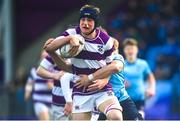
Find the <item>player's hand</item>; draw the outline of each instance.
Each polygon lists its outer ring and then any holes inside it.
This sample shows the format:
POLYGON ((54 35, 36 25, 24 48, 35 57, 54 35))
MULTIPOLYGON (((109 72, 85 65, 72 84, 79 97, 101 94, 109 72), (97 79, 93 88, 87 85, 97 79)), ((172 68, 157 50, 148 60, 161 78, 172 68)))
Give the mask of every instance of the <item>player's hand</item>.
POLYGON ((151 87, 147 88, 145 93, 147 98, 153 97, 155 94, 155 88, 154 87, 151 87))
POLYGON ((76 37, 70 36, 70 38, 71 38, 69 42, 72 47, 69 51, 68 53, 72 56, 74 56, 77 52, 79 48, 80 44, 80 42, 76 37))
POLYGON ((80 79, 78 80, 77 81, 75 85, 77 88, 80 88, 84 86, 85 87, 87 87, 90 83, 88 80, 88 76, 86 75, 80 75, 80 79))
POLYGON ((50 49, 49 47, 54 39, 55 38, 49 38, 45 43, 43 47, 43 50, 44 48, 47 52, 51 50, 50 49))
POLYGON ((92 91, 101 90, 106 84, 107 86, 108 80, 106 79, 107 80, 104 79, 100 80, 95 80, 91 82, 94 84, 89 85, 87 91, 92 91))
POLYGON ((47 84, 49 90, 53 90, 51 89, 55 86, 54 85, 53 81, 49 81, 47 84))
POLYGON ((70 37, 69 43, 72 47, 79 46, 80 46, 80 42, 78 38, 72 35, 68 36, 70 37))
POLYGON ((68 52, 70 56, 75 56, 78 51, 79 47, 80 46, 73 46, 68 52))
POLYGON ((64 109, 64 113, 67 117, 70 113, 71 115, 72 109, 72 102, 66 102, 64 109))

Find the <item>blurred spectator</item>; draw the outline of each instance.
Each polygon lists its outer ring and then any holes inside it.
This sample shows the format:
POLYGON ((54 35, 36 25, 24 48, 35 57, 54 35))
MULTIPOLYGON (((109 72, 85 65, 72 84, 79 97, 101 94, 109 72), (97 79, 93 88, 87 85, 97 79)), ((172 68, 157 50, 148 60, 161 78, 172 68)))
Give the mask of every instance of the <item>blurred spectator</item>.
MULTIPOLYGON (((180 57, 180 35, 178 34, 180 31, 180 18, 178 10, 179 10, 178 5, 177 7, 178 0, 170 0, 172 1, 164 0, 139 0, 141 1, 133 0, 126 1, 121 1, 119 7, 117 7, 116 11, 113 10, 108 20, 108 31, 110 31, 111 35, 118 39, 122 44, 122 40, 127 37, 132 37, 139 41, 139 45, 140 51, 139 56, 142 58, 146 58, 150 64, 150 65, 156 76, 160 79, 168 79, 172 77, 172 74, 175 70, 174 66, 177 61, 176 58, 180 57)), ((121 48, 121 43, 120 46, 121 48)))
MULTIPOLYGON (((161 83, 165 82, 170 87, 173 81, 173 87, 172 98, 173 96, 172 108, 174 112, 180 112, 180 91, 178 85, 180 77, 180 65, 179 63, 180 55, 180 6, 179 8, 180 0, 130 0, 124 1, 126 0, 121 0, 118 7, 113 10, 107 17, 107 31, 120 42, 120 53, 122 53, 122 48, 121 44, 124 38, 129 37, 135 38, 139 44, 139 56, 147 60, 151 68, 154 73, 157 80, 161 83), (177 69, 177 64, 179 66, 177 69)), ((164 116, 170 118, 171 113, 168 113, 168 116, 164 116)), ((158 94, 163 93, 161 92, 157 92, 158 94)), ((169 94, 172 92, 168 92, 169 94)), ((160 95, 165 96, 166 95, 160 95)), ((162 109, 157 109, 160 110, 162 109)))

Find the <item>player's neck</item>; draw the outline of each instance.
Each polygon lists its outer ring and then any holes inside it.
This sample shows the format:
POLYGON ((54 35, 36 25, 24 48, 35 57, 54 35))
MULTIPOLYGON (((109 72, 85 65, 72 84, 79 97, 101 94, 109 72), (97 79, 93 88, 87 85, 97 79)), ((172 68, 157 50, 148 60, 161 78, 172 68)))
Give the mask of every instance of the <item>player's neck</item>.
POLYGON ((92 39, 96 38, 96 32, 95 29, 92 33, 87 35, 82 33, 83 36, 88 39, 92 39))
POLYGON ((127 61, 130 63, 134 63, 135 62, 137 58, 127 58, 127 61))

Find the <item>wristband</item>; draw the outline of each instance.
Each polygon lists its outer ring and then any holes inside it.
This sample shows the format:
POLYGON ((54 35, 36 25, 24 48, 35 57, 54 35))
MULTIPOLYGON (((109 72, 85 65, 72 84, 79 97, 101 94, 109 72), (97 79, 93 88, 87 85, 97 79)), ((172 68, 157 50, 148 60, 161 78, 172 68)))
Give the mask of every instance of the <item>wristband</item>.
POLYGON ((90 81, 94 80, 94 78, 93 74, 89 74, 91 75, 88 75, 88 81, 90 81))

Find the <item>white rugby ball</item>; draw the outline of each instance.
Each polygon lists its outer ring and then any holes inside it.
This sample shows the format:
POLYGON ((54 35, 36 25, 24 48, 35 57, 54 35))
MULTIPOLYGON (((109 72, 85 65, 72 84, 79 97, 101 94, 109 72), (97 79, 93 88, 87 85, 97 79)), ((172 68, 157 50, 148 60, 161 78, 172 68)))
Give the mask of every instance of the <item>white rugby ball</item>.
POLYGON ((60 55, 65 58, 70 58, 76 56, 83 50, 84 46, 85 39, 79 34, 75 34, 77 35, 71 35, 77 38, 80 42, 80 45, 77 52, 74 56, 72 56, 68 53, 71 48, 72 48, 70 44, 67 44, 61 47, 60 50, 60 55))

